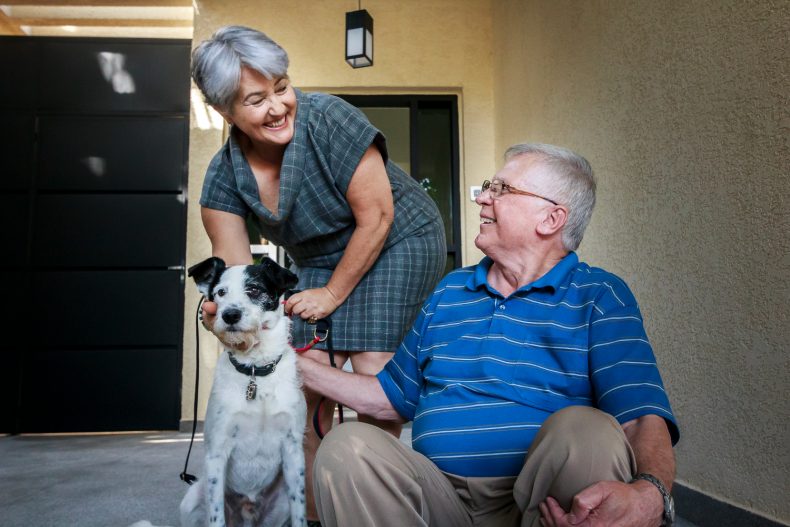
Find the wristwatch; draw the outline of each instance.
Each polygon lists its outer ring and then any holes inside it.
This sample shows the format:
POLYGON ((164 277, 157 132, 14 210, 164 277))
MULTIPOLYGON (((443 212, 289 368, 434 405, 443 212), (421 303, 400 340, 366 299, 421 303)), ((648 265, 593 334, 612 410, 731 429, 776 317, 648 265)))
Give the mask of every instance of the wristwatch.
POLYGON ((675 512, 674 501, 671 495, 661 481, 654 476, 648 473, 639 473, 633 478, 632 482, 638 480, 644 480, 649 482, 656 486, 662 496, 664 504, 664 509, 663 520, 661 524, 662 527, 670 527, 674 524, 675 512))

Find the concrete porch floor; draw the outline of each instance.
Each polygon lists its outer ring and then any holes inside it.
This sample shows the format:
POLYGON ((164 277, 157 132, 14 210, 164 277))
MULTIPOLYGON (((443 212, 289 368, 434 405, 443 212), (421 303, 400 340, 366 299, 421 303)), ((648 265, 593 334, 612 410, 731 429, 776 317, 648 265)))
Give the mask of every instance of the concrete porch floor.
MULTIPOLYGON (((158 526, 179 526, 178 506, 188 486, 179 479, 189 442, 189 434, 174 432, 140 433, 0 436, 0 524, 5 527, 126 527, 140 520, 147 520, 158 526)), ((202 436, 197 436, 188 471, 198 477, 202 476, 203 452, 202 436)), ((410 443, 411 429, 406 427, 402 440, 410 443)), ((681 519, 675 523, 680 527, 696 527, 681 519)))

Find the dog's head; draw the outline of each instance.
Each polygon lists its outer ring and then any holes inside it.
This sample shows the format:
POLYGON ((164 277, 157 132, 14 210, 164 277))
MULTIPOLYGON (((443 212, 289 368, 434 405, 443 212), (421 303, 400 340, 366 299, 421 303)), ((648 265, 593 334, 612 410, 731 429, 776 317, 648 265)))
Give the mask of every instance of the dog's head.
POLYGON ((287 290, 293 288, 297 282, 296 276, 267 257, 259 264, 255 265, 226 267, 223 259, 212 257, 189 268, 188 275, 194 279, 200 292, 209 300, 217 303, 217 317, 212 330, 222 342, 237 351, 247 351, 258 343, 258 333, 272 328, 284 318, 279 299, 287 290))

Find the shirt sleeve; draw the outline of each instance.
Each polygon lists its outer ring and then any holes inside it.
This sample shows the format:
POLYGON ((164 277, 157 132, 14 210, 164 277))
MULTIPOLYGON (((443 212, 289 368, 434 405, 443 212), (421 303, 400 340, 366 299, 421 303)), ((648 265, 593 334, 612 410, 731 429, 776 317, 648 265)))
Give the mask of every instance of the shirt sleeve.
POLYGON ((211 161, 206 173, 199 202, 201 206, 208 208, 232 213, 243 217, 247 216, 249 209, 242 197, 236 185, 234 173, 231 164, 224 161, 221 150, 211 161))
POLYGON ((595 400, 598 408, 614 416, 621 424, 642 416, 652 414, 659 415, 665 419, 674 445, 679 440, 679 430, 658 369, 653 351, 646 334, 641 313, 627 286, 621 283, 618 291, 612 286, 608 300, 596 304, 590 324, 590 370, 595 400))
POLYGON ((426 329, 428 299, 420 311, 417 318, 393 357, 377 376, 382 387, 389 400, 398 413, 405 419, 409 421, 413 421, 423 384, 422 370, 419 359, 422 333, 426 329))
POLYGON ((363 155, 371 144, 377 144, 386 165, 387 157, 386 144, 383 134, 374 126, 370 122, 362 111, 339 98, 333 98, 332 102, 325 107, 324 116, 327 142, 324 150, 329 153, 326 159, 338 189, 345 195, 353 175, 356 170, 363 155))

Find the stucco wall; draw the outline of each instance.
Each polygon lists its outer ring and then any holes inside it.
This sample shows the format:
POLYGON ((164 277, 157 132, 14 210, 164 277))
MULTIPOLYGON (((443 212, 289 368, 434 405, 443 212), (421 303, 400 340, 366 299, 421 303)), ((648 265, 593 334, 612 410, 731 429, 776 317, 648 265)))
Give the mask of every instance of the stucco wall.
MULTIPOLYGON (((398 0, 366 0, 362 5, 374 17, 375 63, 374 67, 353 70, 343 61, 345 12, 357 9, 357 3, 339 0, 291 0, 287 2, 236 0, 197 1, 194 35, 196 43, 210 36, 217 27, 229 24, 242 24, 261 29, 286 49, 291 61, 289 73, 296 87, 339 93, 379 94, 384 93, 446 93, 459 95, 461 156, 463 256, 467 264, 479 255, 467 233, 477 231, 477 213, 467 214, 467 207, 476 212, 476 206, 468 200, 468 185, 478 183, 494 171, 496 163, 494 151, 490 0, 398 0)), ((192 264, 210 255, 210 245, 200 222, 198 200, 205 170, 212 156, 221 145, 222 130, 201 130, 193 121, 190 143, 189 195, 187 261, 192 264)), ((189 282, 186 288, 186 321, 182 408, 183 419, 191 420, 194 384, 194 332, 192 322, 198 295, 189 282)), ((217 352, 216 340, 202 332, 200 415, 204 409, 217 352)))
POLYGON ((525 140, 561 144, 575 149, 589 158, 599 178, 598 204, 580 254, 585 260, 620 274, 636 293, 681 429, 681 441, 676 449, 679 479, 690 486, 787 523, 790 519, 789 402, 788 248, 790 179, 788 175, 788 35, 790 3, 754 0, 683 2, 553 0, 493 2, 495 66, 496 151, 525 140))

